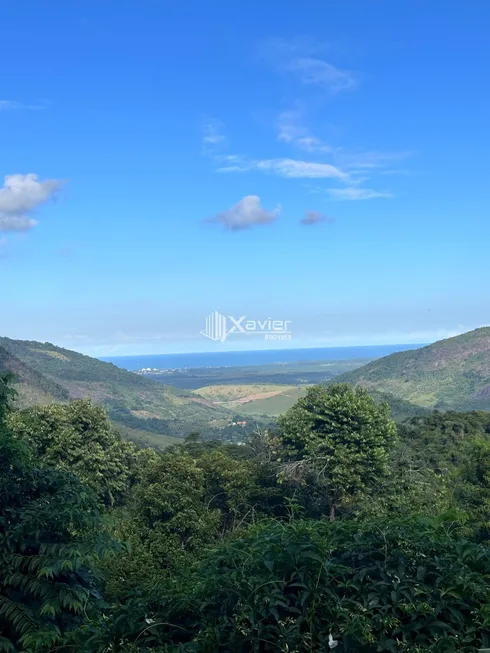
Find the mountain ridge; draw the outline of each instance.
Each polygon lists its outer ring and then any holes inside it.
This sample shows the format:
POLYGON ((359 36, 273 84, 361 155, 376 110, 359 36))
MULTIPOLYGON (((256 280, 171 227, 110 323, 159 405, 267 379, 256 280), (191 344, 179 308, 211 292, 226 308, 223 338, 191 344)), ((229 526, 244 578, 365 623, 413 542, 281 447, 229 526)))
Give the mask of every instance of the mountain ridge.
POLYGON ((184 436, 191 430, 212 424, 216 420, 225 420, 231 417, 231 411, 220 408, 188 391, 161 384, 97 359, 45 342, 15 340, 0 336, 0 372, 10 371, 14 376, 19 397, 17 403, 21 407, 36 403, 45 404, 86 397, 105 407, 112 419, 129 427, 163 434, 184 436))

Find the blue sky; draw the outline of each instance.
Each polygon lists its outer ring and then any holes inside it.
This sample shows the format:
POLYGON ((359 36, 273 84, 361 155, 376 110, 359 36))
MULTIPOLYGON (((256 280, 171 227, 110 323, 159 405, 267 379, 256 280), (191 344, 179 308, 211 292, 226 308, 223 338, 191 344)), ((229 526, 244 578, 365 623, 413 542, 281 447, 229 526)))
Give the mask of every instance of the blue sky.
POLYGON ((0 33, 3 66, 0 89, 0 209, 1 334, 44 341, 99 355, 390 343, 427 342, 489 323, 488 248, 490 238, 489 139, 490 4, 418 0, 260 1, 135 0, 105 1, 28 0, 3 6, 0 33), (199 334, 207 315, 215 309, 226 315, 291 320, 292 340, 274 344, 258 336, 230 338, 217 344, 199 334))

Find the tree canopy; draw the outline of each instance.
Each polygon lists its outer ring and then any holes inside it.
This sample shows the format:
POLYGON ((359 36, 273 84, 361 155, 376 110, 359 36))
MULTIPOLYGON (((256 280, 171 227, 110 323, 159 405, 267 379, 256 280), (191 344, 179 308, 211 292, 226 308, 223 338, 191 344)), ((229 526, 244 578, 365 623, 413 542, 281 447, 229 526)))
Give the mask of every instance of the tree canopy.
POLYGON ((95 492, 100 502, 108 506, 120 503, 127 493, 132 481, 136 464, 136 449, 134 445, 124 441, 114 430, 103 407, 92 405, 91 400, 76 400, 68 404, 57 404, 28 408, 12 414, 9 420, 9 425, 15 436, 29 443, 35 455, 47 466, 53 469, 70 471, 95 492))
POLYGON ((304 470, 314 473, 328 498, 330 509, 330 517, 334 518, 336 506, 358 493, 373 487, 388 468, 389 450, 396 438, 396 426, 389 416, 389 407, 385 404, 378 404, 361 388, 352 389, 348 384, 336 384, 327 387, 317 386, 308 389, 307 394, 279 419, 279 434, 286 458, 285 474, 301 476, 304 470))

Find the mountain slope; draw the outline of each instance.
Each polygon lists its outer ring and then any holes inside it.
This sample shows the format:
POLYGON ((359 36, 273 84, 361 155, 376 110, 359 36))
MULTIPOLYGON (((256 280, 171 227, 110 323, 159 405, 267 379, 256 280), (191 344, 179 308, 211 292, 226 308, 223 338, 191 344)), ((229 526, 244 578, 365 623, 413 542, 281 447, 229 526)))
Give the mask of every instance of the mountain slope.
POLYGON ((187 391, 164 385, 90 357, 46 343, 15 340, 0 337, 0 370, 11 371, 16 378, 20 405, 45 404, 83 397, 88 397, 106 408, 111 418, 129 427, 158 433, 182 436, 202 426, 212 425, 215 420, 227 420, 232 416, 229 410, 215 406, 210 402, 187 391))
POLYGON ((30 405, 35 403, 42 404, 54 401, 66 401, 69 396, 66 390, 54 382, 47 378, 41 373, 25 364, 1 345, 0 347, 0 375, 9 372, 14 375, 17 390, 21 398, 20 403, 24 405, 30 405))
POLYGON ((369 390, 388 393, 417 405, 431 408, 463 410, 490 410, 490 327, 484 327, 455 337, 439 341, 433 344, 419 349, 396 353, 372 362, 365 366, 337 377, 336 381, 343 381, 364 386, 369 390))

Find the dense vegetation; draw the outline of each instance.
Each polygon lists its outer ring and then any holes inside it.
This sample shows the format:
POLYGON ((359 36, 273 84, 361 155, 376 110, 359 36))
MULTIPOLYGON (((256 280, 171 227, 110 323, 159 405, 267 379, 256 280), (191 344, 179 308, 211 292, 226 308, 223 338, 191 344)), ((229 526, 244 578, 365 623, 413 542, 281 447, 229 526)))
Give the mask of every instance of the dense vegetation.
POLYGON ((396 353, 370 363, 360 369, 349 372, 339 377, 339 381, 362 385, 370 389, 388 393, 416 405, 444 410, 490 410, 490 327, 484 327, 419 349, 396 353))
POLYGON ((365 391, 342 384, 312 388, 280 419, 276 430, 258 431, 242 446, 203 440, 194 434, 163 452, 126 443, 113 429, 104 410, 88 401, 12 410, 14 389, 6 378, 0 379, 0 652, 61 653, 268 652, 349 651, 353 653, 474 651, 490 642, 490 419, 487 413, 434 413, 413 417, 397 429, 386 406, 375 402, 365 391))

